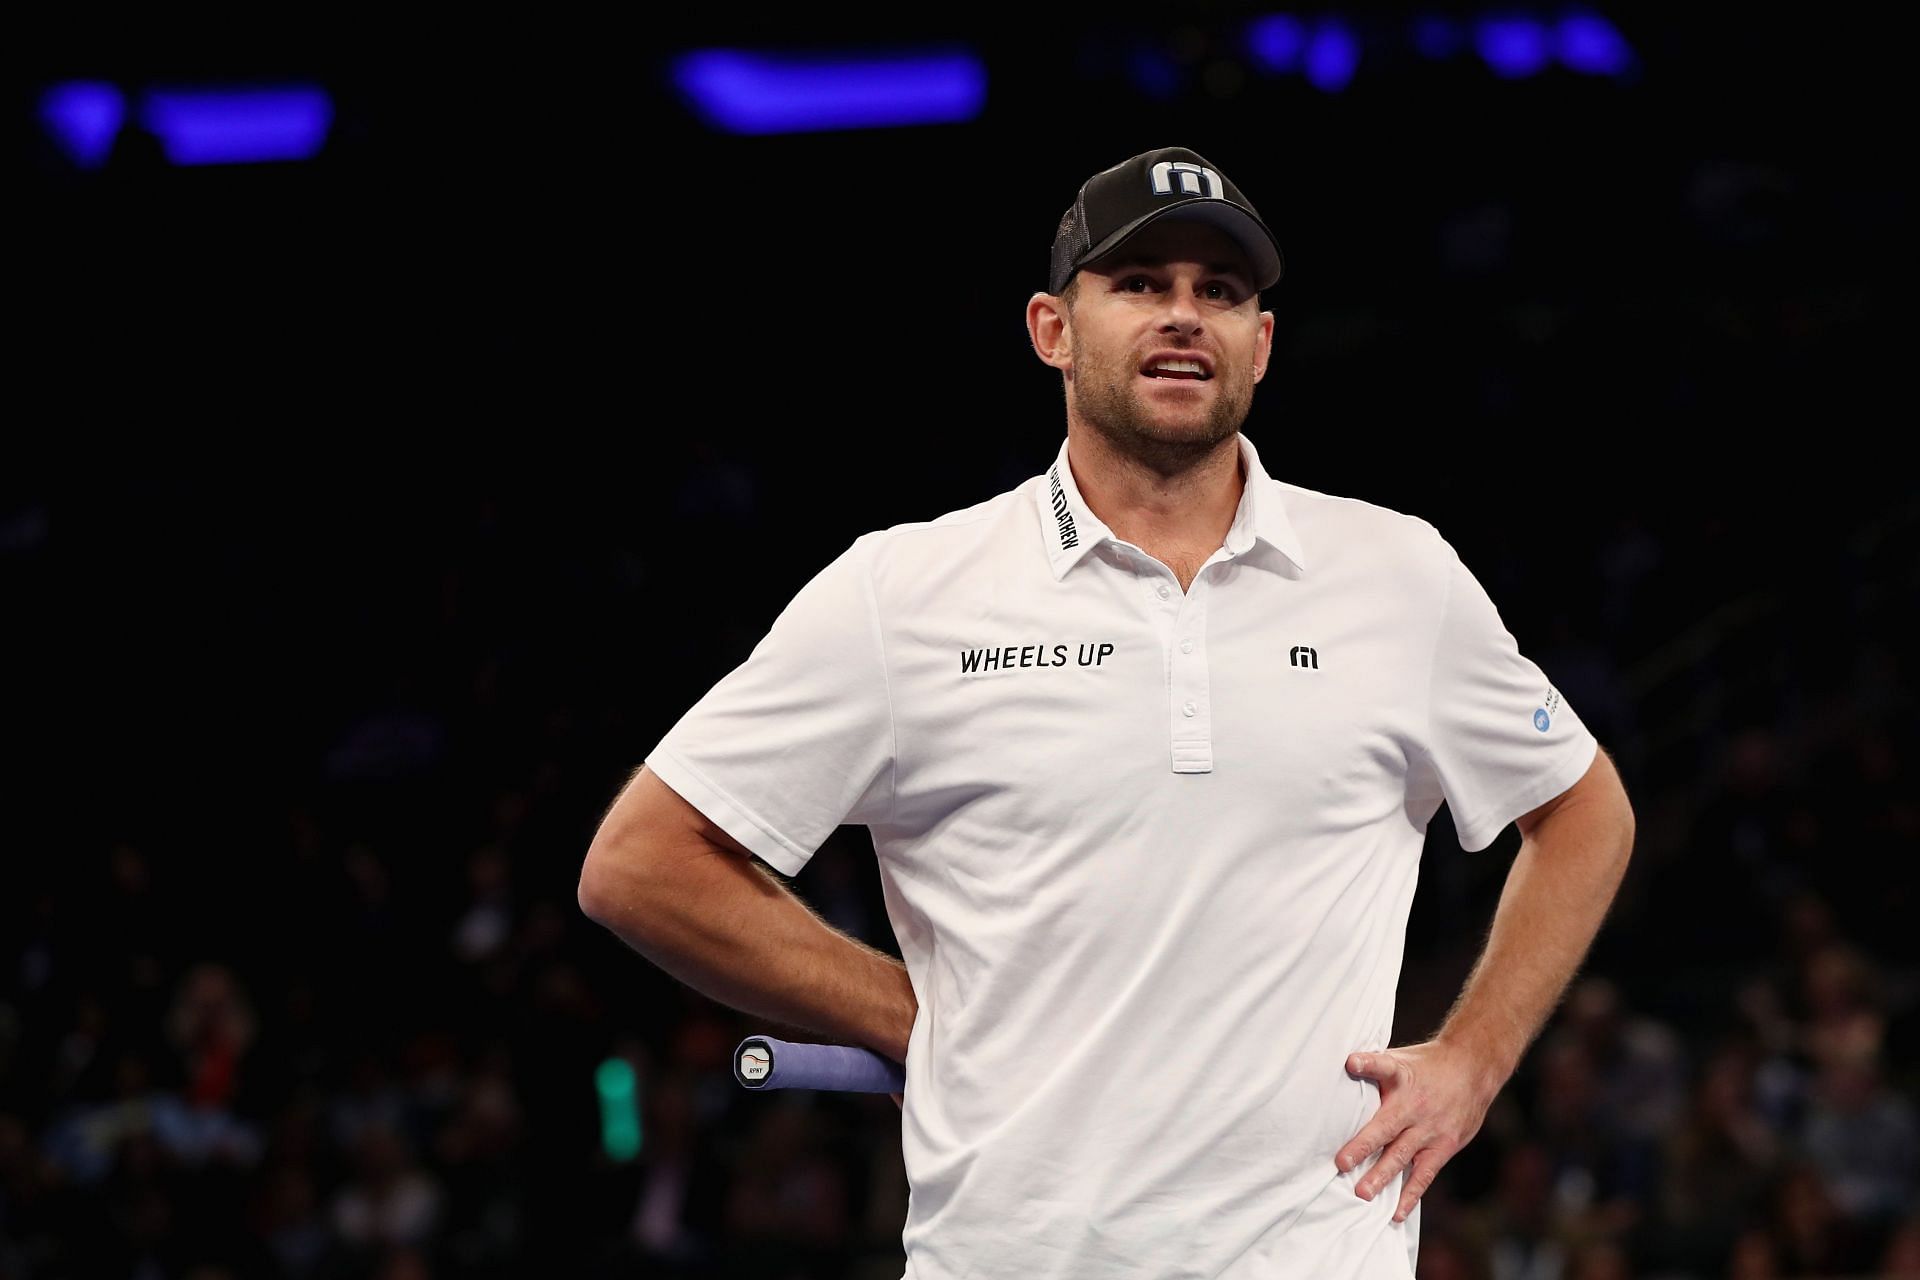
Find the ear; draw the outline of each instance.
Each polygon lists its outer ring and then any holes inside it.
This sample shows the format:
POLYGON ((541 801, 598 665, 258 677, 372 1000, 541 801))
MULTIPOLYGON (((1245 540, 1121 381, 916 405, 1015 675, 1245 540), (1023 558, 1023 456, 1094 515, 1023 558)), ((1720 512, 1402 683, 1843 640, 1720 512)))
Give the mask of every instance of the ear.
POLYGON ((1026 319, 1030 340, 1039 358, 1048 365, 1065 371, 1072 367, 1070 321, 1065 305, 1058 296, 1036 291, 1027 304, 1026 319))
POLYGON ((1259 330, 1256 342, 1254 365, 1254 381, 1257 383, 1263 379, 1270 366, 1272 336, 1275 323, 1274 313, 1270 311, 1261 311, 1259 318, 1259 330))

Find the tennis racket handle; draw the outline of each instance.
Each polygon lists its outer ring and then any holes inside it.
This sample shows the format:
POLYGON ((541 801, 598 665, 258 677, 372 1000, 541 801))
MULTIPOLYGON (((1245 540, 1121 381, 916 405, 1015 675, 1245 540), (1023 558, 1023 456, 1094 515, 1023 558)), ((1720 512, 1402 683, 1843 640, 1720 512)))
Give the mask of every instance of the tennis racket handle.
POLYGON ((751 1036, 742 1041, 733 1055, 733 1071, 740 1085, 753 1090, 792 1088, 877 1093, 898 1093, 904 1090, 904 1066, 872 1051, 850 1046, 788 1042, 763 1036, 751 1036))

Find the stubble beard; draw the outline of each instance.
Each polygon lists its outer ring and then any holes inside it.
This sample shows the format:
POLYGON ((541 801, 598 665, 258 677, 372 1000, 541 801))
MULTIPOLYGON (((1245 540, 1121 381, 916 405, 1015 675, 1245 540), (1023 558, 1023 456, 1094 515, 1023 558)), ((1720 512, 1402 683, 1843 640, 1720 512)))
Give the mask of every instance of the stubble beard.
POLYGON ((1189 417, 1176 424, 1162 422, 1140 394, 1137 366, 1118 359, 1089 359, 1076 334, 1071 342, 1075 369, 1067 390, 1082 421, 1098 433, 1112 449, 1164 475, 1184 471, 1237 433, 1249 413, 1253 386, 1250 377, 1215 375, 1216 393, 1204 418, 1196 422, 1189 417))

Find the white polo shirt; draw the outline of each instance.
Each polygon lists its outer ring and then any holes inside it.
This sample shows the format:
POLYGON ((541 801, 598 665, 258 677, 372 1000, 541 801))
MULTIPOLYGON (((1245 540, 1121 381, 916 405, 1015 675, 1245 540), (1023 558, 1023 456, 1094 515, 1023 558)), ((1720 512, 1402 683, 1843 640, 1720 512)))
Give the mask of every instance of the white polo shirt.
POLYGON ((863 535, 799 591, 749 657, 692 706, 646 759, 662 780, 775 868, 792 876, 839 823, 870 827, 887 909, 920 1004, 905 1068, 906 1280, 1411 1278, 1420 1216, 1392 1224, 1402 1178, 1365 1202, 1352 1189, 1377 1157, 1342 1175, 1333 1156, 1379 1108, 1378 1086, 1346 1075, 1347 1055, 1389 1046, 1405 929, 1428 823, 1444 799, 1465 849, 1484 849, 1510 821, 1570 788, 1594 761, 1597 741, 1507 631, 1486 592, 1432 525, 1412 515, 1270 479, 1242 434, 1246 486, 1231 530, 1184 594, 1171 570, 1113 535, 1082 501, 1063 445, 1050 471, 968 509, 863 535))

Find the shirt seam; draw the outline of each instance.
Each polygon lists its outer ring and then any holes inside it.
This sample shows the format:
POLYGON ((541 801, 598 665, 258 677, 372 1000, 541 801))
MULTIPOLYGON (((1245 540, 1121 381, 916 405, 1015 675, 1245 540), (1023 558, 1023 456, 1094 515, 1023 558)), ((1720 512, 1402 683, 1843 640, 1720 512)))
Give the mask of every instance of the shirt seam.
POLYGON ((873 577, 871 546, 865 560, 863 576, 876 646, 878 650, 888 713, 890 742, 889 763, 889 803, 884 821, 890 825, 897 809, 898 791, 898 735, 889 668, 888 656, 873 577))

